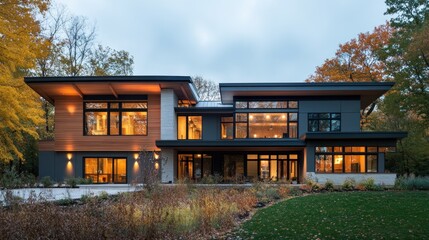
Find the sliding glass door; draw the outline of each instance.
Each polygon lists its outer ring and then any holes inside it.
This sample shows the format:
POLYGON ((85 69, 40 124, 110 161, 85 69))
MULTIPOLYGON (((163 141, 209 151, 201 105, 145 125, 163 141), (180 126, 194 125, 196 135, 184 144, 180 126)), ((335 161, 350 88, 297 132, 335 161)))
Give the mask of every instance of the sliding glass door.
POLYGON ((84 177, 87 179, 91 179, 93 183, 126 183, 127 181, 126 162, 126 158, 84 158, 84 177))

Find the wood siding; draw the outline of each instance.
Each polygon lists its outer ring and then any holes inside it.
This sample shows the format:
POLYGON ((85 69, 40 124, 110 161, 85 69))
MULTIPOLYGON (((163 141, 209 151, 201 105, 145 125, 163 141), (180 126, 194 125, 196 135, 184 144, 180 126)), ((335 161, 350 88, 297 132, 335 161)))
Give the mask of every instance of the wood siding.
POLYGON ((54 141, 42 140, 38 142, 38 147, 39 151, 54 151, 55 149, 55 143, 54 141))
POLYGON ((143 149, 148 150, 153 150, 157 149, 155 143, 156 140, 160 139, 160 95, 148 95, 148 136, 83 136, 83 102, 81 98, 70 97, 58 98, 55 99, 55 151, 138 151, 143 149))

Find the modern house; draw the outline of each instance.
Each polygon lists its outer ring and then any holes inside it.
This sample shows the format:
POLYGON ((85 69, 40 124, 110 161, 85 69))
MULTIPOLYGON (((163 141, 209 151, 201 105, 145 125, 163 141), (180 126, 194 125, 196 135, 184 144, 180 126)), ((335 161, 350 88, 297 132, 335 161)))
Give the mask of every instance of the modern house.
POLYGON ((143 167, 137 160, 140 150, 152 151, 156 155, 162 155, 164 160, 159 166, 162 182, 172 182, 186 178, 198 181, 211 175, 219 175, 226 181, 263 179, 275 181, 280 180, 301 181, 308 176, 322 183, 328 179, 340 184, 347 178, 362 179, 371 177, 378 183, 393 184, 396 175, 392 173, 385 173, 384 153, 395 147, 397 140, 406 136, 405 132, 362 132, 360 128, 360 110, 366 107, 389 90, 394 83, 220 83, 221 102, 201 102, 190 76, 107 76, 102 77, 27 77, 24 81, 44 99, 55 105, 55 141, 39 141, 39 176, 50 176, 57 180, 72 177, 90 178, 96 183, 132 183, 143 167))

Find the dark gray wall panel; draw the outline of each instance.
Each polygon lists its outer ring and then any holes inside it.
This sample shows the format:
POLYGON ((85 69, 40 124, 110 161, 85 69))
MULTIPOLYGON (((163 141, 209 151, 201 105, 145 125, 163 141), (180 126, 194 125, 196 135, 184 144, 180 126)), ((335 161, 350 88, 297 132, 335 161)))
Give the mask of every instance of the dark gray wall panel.
POLYGON ((203 117, 203 140, 216 140, 220 139, 220 114, 204 114, 203 117))
POLYGON ((39 152, 39 178, 45 177, 46 176, 50 176, 52 179, 55 175, 55 152, 53 151, 43 151, 39 152))

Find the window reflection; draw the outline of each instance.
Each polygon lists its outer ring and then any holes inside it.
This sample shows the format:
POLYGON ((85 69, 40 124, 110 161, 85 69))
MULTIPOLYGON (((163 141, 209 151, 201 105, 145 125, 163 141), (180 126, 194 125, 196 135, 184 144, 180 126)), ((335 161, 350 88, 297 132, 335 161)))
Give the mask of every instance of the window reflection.
POLYGON ((85 117, 86 115, 86 131, 87 135, 107 135, 107 112, 86 112, 85 117))
POLYGON ((194 139, 192 140, 202 139, 202 116, 178 116, 178 125, 177 138, 180 139, 194 139))
POLYGON ((147 133, 147 112, 122 112, 122 135, 146 135, 147 133))

